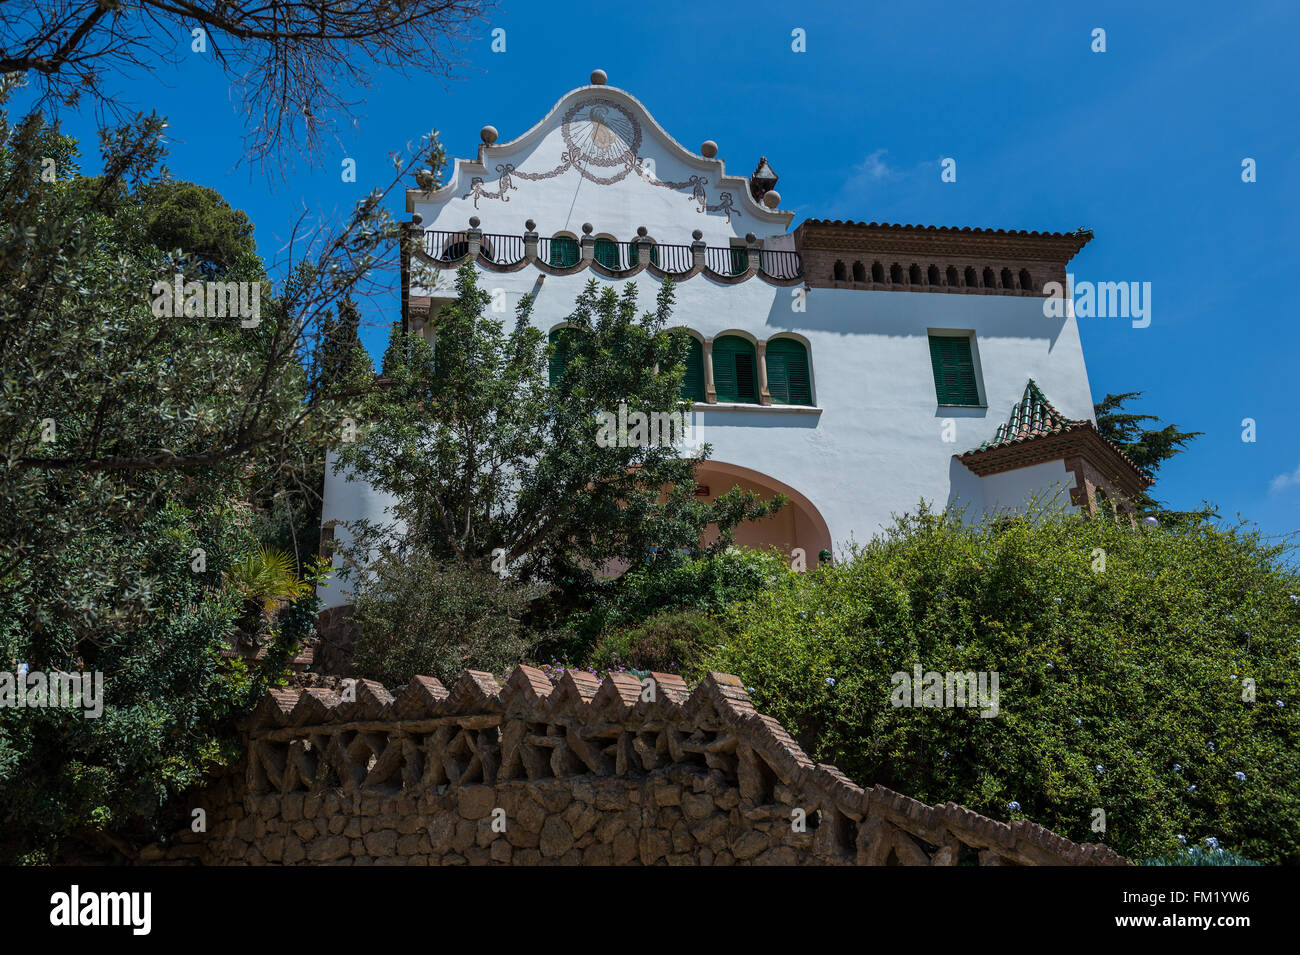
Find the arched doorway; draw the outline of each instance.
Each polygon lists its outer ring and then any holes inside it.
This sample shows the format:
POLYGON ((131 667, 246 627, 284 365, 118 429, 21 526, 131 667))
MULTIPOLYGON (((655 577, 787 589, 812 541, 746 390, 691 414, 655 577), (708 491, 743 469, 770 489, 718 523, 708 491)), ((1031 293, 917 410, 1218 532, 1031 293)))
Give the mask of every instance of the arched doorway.
MULTIPOLYGON (((802 548, 808 568, 816 566, 819 552, 831 549, 831 536, 825 521, 810 500, 797 490, 767 475, 752 469, 708 459, 696 468, 697 496, 702 500, 710 500, 734 487, 757 493, 764 501, 779 493, 788 497, 788 503, 776 514, 759 521, 748 522, 737 527, 734 540, 738 546, 761 547, 775 547, 784 554, 791 555, 795 548, 802 548)), ((712 528, 705 536, 706 543, 717 536, 712 528)))

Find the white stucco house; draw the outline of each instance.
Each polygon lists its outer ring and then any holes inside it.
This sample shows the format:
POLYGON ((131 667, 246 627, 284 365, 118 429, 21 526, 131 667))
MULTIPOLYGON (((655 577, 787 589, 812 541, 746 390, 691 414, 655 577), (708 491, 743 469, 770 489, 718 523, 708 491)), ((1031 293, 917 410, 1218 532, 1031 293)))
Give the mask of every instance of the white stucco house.
MULTIPOLYGON (((765 158, 749 177, 728 171, 712 141, 693 151, 675 140, 632 95, 611 86, 598 70, 589 85, 569 91, 536 126, 506 143, 486 126, 475 160, 457 159, 444 188, 407 190, 411 227, 424 233, 420 259, 445 270, 446 288, 412 285, 410 261, 403 270, 403 321, 420 334, 450 292, 451 271, 470 256, 485 276, 484 287, 504 289, 510 310, 525 293, 536 297, 531 319, 548 334, 560 328, 588 279, 619 286, 634 280, 647 310, 666 276, 677 282, 675 321, 696 339, 684 393, 695 400, 695 418, 714 455, 697 473, 697 494, 707 498, 735 486, 788 496, 792 505, 773 518, 741 529, 739 543, 769 543, 815 555, 868 539, 923 498, 940 506, 965 506, 968 518, 1022 506, 1032 495, 1056 497, 1062 507, 1091 511, 1102 494, 1122 506, 1150 483, 1146 475, 1096 430, 1085 362, 1074 317, 1045 317, 1043 285, 1066 282, 1066 264, 1091 239, 1091 232, 1055 233, 807 220, 793 230, 765 158)), ((360 517, 380 518, 387 502, 370 488, 327 470, 323 518, 327 530, 360 517)), ((334 586, 324 593, 327 607, 346 603, 347 593, 334 586)))

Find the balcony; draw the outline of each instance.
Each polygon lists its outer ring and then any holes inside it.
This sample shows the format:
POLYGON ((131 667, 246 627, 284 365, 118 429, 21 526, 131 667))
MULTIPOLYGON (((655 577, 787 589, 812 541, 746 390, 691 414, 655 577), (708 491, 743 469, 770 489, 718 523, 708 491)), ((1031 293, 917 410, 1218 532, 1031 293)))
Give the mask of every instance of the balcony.
POLYGON ((478 229, 478 217, 472 217, 469 228, 461 231, 420 230, 418 221, 410 227, 417 256, 438 268, 455 268, 471 257, 487 271, 514 272, 531 265, 546 273, 561 275, 575 274, 589 268, 595 274, 621 279, 647 271, 653 276, 681 281, 700 274, 731 285, 756 277, 770 285, 802 285, 803 269, 799 253, 793 250, 766 250, 752 233, 745 237, 745 243, 726 247, 706 246, 698 229, 691 244, 663 244, 648 238, 644 227, 638 230, 638 238, 627 242, 593 236, 591 224, 584 225, 581 239, 570 236, 540 236, 531 219, 526 225, 527 231, 517 235, 486 233, 478 229))

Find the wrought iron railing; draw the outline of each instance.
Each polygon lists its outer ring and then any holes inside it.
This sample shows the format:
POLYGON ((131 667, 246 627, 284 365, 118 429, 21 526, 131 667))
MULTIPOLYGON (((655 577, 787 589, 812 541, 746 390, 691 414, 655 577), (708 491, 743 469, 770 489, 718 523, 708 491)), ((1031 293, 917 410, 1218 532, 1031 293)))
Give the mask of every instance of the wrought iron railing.
POLYGON ((761 270, 770 277, 781 279, 794 279, 802 276, 802 269, 801 258, 797 252, 784 250, 762 250, 761 255, 761 270))
POLYGON ((575 266, 581 259, 581 253, 578 241, 571 237, 539 237, 538 246, 538 260, 556 268, 563 268, 575 266))
POLYGON ((468 253, 469 247, 468 239, 464 232, 458 232, 426 230, 424 237, 424 250, 430 257, 439 262, 448 263, 461 259, 468 253))
MULTIPOLYGON (((467 256, 470 247, 467 233, 462 231, 425 230, 423 240, 424 252, 442 265, 454 263, 467 256)), ((624 271, 639 266, 641 250, 636 241, 620 241, 600 237, 594 241, 593 259, 611 271, 624 271)), ((538 236, 537 260, 556 268, 570 268, 578 265, 582 259, 580 240, 570 236, 538 236)), ((526 244, 522 235, 482 233, 479 245, 481 254, 488 260, 500 265, 513 265, 526 259, 526 244)), ((705 265, 717 275, 741 275, 749 270, 755 250, 743 246, 705 247, 705 265)), ((694 248, 688 244, 651 244, 649 255, 650 262, 669 274, 685 274, 694 267, 694 248)), ((803 276, 800 253, 790 250, 757 250, 759 269, 767 276, 777 279, 794 279, 803 276)))
POLYGON ((714 272, 723 275, 737 275, 745 273, 749 266, 749 260, 748 249, 742 246, 706 248, 705 259, 706 266, 714 272))
POLYGON ((687 245, 657 245, 655 248, 658 254, 657 265, 666 272, 674 274, 682 274, 690 271, 695 263, 692 248, 687 245))
POLYGON ((519 235, 496 234, 484 233, 481 240, 481 250, 485 258, 499 265, 512 265, 525 259, 525 243, 523 237, 519 235))

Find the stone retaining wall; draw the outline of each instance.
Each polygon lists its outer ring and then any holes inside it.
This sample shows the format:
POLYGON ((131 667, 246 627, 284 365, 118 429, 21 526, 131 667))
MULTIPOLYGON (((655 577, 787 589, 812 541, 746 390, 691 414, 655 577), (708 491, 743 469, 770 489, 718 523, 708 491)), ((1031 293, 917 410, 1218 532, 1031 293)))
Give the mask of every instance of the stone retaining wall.
POLYGON ((881 787, 860 788, 829 765, 815 765, 774 719, 757 713, 738 678, 714 672, 693 691, 677 676, 612 674, 603 680, 570 671, 555 685, 539 670, 520 666, 502 687, 488 674, 469 670, 449 691, 433 678, 418 677, 395 697, 377 682, 355 681, 342 694, 323 689, 273 690, 249 721, 247 755, 238 772, 215 782, 201 794, 207 832, 183 832, 169 845, 148 848, 139 861, 221 864, 468 864, 701 865, 762 864, 902 865, 1011 864, 1124 865, 1128 862, 1105 846, 1076 844, 1029 822, 1001 823, 952 804, 931 807, 881 787))

